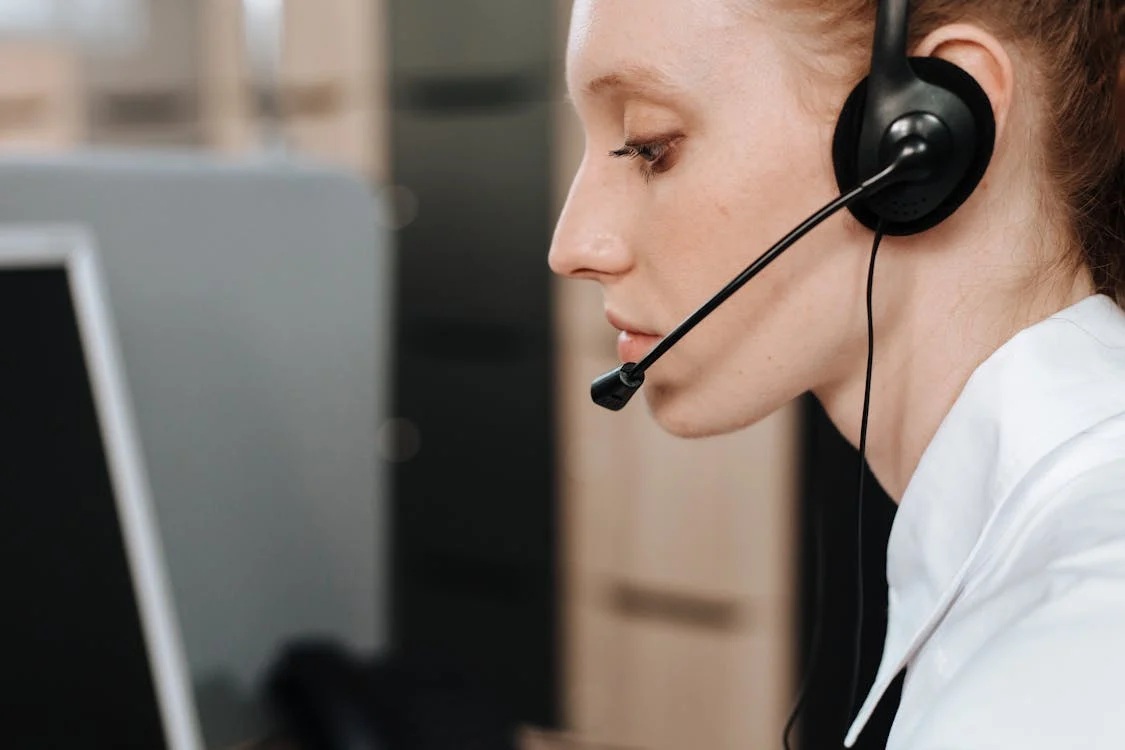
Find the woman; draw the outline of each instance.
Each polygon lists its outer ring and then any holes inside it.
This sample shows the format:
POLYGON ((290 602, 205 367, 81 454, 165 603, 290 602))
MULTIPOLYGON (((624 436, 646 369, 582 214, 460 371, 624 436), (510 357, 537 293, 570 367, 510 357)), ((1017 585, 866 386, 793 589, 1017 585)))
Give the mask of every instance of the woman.
MULTIPOLYGON (((905 667, 907 676, 889 747, 916 750, 995 748, 1125 748, 1125 502, 1125 166, 1117 107, 1123 0, 916 0, 911 20, 912 55, 939 57, 961 66, 983 87, 996 120, 995 153, 982 183, 955 215, 923 235, 883 240, 874 276, 874 373, 867 454, 871 468, 891 497, 901 503, 888 549, 889 627, 880 673, 848 739, 852 743, 888 684, 905 667)), ((841 105, 870 60, 876 0, 575 0, 568 56, 567 81, 588 143, 549 255, 557 274, 600 282, 623 361, 636 361, 774 240, 837 194, 830 145, 841 105)), ((754 423, 806 391, 814 393, 845 437, 859 444, 868 350, 865 292, 873 233, 843 213, 819 228, 713 314, 649 371, 644 393, 655 419, 671 433, 687 437, 731 432, 754 423)))

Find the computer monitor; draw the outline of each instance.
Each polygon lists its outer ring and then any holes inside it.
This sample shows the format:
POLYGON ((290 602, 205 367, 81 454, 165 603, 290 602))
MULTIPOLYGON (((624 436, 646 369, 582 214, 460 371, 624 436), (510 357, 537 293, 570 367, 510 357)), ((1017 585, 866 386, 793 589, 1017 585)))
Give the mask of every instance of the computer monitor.
POLYGON ((389 434, 395 252, 384 209, 364 181, 332 169, 285 159, 229 159, 189 153, 110 152, 0 157, 0 226, 7 222, 83 225, 95 236, 142 444, 170 583, 176 604, 204 739, 210 748, 230 747, 270 732, 271 720, 259 687, 284 644, 311 634, 332 638, 359 652, 373 653, 389 644, 390 474, 389 434))
POLYGON ((88 233, 76 228, 0 229, 0 655, 0 747, 101 750, 198 750, 203 747, 151 508, 148 486, 94 244, 88 233))

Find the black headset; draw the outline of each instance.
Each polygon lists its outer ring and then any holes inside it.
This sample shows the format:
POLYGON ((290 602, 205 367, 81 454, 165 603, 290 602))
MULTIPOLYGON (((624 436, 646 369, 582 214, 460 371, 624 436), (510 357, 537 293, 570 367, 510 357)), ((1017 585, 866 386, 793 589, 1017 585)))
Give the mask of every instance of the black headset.
POLYGON ((838 121, 833 148, 836 180, 844 192, 887 167, 908 139, 921 139, 930 148, 930 174, 922 179, 898 184, 897 189, 885 190, 849 205, 851 212, 865 226, 875 231, 881 219, 884 233, 900 237, 926 231, 948 218, 969 198, 985 174, 994 150, 995 121, 990 101, 976 79, 951 62, 933 57, 907 57, 910 0, 879 0, 870 75, 858 84, 846 101, 838 121))

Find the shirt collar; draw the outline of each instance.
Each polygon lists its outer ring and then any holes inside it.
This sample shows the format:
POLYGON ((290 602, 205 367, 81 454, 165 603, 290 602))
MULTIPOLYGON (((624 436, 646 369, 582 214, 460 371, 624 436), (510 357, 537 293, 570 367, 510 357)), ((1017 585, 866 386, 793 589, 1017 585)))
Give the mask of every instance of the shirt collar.
POLYGON ((890 684, 931 635, 957 597, 989 525, 1019 483, 1041 459, 1083 431, 1112 416, 1125 413, 1125 314, 1110 298, 1096 294, 1019 333, 976 369, 925 451, 903 497, 889 538, 887 572, 889 587, 888 628, 882 661, 874 684, 844 743, 852 747, 890 684))

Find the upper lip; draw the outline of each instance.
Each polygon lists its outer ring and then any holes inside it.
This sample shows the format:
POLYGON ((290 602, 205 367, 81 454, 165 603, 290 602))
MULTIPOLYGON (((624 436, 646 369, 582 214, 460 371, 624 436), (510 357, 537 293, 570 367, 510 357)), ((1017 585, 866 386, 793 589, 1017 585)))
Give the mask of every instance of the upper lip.
POLYGON ((619 331, 647 336, 658 337, 658 333, 633 324, 627 321, 618 314, 610 310, 606 310, 606 317, 611 325, 619 331))

